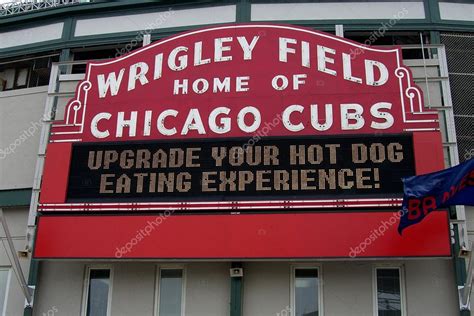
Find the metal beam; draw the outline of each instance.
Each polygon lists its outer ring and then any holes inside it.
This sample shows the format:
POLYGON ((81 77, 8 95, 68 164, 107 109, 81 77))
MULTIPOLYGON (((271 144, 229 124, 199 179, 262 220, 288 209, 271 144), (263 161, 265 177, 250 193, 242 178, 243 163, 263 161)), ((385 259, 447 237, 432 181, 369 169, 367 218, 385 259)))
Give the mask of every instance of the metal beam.
POLYGON ((0 207, 7 207, 24 206, 28 206, 30 202, 32 190, 29 187, 28 189, 24 189, 4 190, 0 191, 0 207))
MULTIPOLYGON (((242 316, 242 308, 243 302, 242 298, 243 284, 243 277, 231 277, 231 285, 230 308, 230 316, 242 316)), ((234 262, 231 264, 231 268, 242 268, 242 263, 238 262, 234 262)))

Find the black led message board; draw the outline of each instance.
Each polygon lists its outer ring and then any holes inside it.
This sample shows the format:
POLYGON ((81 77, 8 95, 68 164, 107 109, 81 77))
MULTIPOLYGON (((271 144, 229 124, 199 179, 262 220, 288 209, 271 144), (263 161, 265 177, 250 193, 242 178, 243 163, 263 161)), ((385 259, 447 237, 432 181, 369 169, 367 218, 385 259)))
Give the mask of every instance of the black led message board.
POLYGON ((182 141, 110 143, 90 143, 74 144, 67 193, 67 202, 130 202, 163 201, 278 200, 374 197, 400 197, 402 193, 401 177, 415 175, 412 139, 411 135, 364 135, 356 136, 279 138, 190 140, 182 141))

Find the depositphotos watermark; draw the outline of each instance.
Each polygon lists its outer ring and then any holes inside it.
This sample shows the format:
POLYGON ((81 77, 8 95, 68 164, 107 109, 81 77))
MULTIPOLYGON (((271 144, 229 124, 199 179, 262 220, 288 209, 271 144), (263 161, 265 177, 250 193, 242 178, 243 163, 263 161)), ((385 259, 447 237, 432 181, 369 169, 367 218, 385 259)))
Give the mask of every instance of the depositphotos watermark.
POLYGON ((55 117, 55 112, 53 111, 47 115, 43 115, 40 119, 36 121, 32 121, 29 123, 29 127, 24 129, 17 138, 13 141, 6 147, 0 149, 0 160, 4 159, 9 155, 15 153, 18 148, 30 138, 34 136, 42 127, 43 122, 50 120, 55 117))
POLYGON ((156 217, 154 220, 148 221, 146 225, 142 228, 136 231, 136 235, 133 237, 126 243, 122 247, 116 247, 115 258, 121 258, 126 254, 131 252, 135 246, 147 237, 151 235, 164 221, 174 213, 174 210, 167 210, 161 215, 156 217))
POLYGON ((472 158, 474 158, 474 148, 473 148, 469 150, 465 150, 464 157, 464 159, 468 160, 472 158))
POLYGON ((35 135, 37 131, 42 127, 41 122, 30 122, 30 126, 26 129, 24 129, 20 135, 11 143, 6 147, 1 149, 0 150, 0 160, 4 159, 10 154, 15 153, 16 150, 31 137, 35 135))
MULTIPOLYGON (((370 46, 380 38, 384 37, 387 31, 398 23, 398 21, 405 17, 408 13, 408 9, 404 8, 392 17, 388 22, 384 22, 380 24, 381 26, 376 30, 372 31, 368 39, 365 40, 363 44, 370 46)), ((351 59, 355 59, 359 55, 363 54, 366 52, 360 48, 351 49, 350 56, 351 59)))
POLYGON ((396 212, 386 221, 381 221, 379 226, 375 229, 373 229, 367 237, 354 248, 352 247, 350 248, 349 257, 354 258, 361 254, 363 254, 369 246, 373 243, 380 237, 384 236, 385 232, 390 229, 393 225, 397 224, 402 216, 404 215, 406 211, 401 210, 396 212))
POLYGON ((276 316, 288 316, 292 315, 292 312, 290 306, 286 306, 285 308, 280 311, 281 312, 276 313, 276 316))
POLYGON ((124 48, 120 49, 116 49, 115 57, 119 57, 129 52, 133 49, 141 42, 142 42, 145 35, 149 35, 152 31, 156 29, 169 19, 176 12, 171 9, 165 12, 161 12, 155 20, 154 22, 149 23, 145 29, 140 31, 124 48))
POLYGON ((52 306, 47 312, 44 312, 43 311, 42 316, 52 316, 57 315, 55 314, 59 311, 57 307, 56 306, 52 306))
POLYGON ((268 136, 268 135, 272 129, 276 127, 283 119, 282 120, 282 116, 279 112, 273 119, 272 122, 265 122, 264 127, 254 134, 254 136, 250 138, 249 139, 242 147, 245 152, 248 150, 249 146, 253 146, 254 145, 260 141, 262 137, 268 136))

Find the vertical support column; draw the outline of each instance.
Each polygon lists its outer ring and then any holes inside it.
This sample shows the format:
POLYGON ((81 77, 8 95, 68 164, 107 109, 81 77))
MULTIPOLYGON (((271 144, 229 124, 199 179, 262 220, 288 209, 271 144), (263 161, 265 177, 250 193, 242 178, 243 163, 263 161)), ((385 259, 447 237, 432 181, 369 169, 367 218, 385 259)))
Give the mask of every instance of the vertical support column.
POLYGON ((336 35, 340 37, 344 37, 344 28, 342 24, 339 24, 335 25, 335 31, 336 35))
POLYGON ((65 43, 72 39, 73 39, 74 35, 75 27, 75 19, 71 17, 64 19, 64 23, 62 35, 62 39, 63 43, 65 43))
MULTIPOLYGON (((55 115, 57 102, 57 97, 53 97, 49 95, 51 93, 57 92, 59 74, 70 72, 71 68, 70 66, 66 67, 56 66, 52 67, 48 89, 48 95, 46 103, 45 110, 43 117, 43 127, 41 133, 40 143, 38 153, 33 184, 28 221, 27 240, 27 247, 31 255, 33 253, 36 230, 37 209, 39 198, 41 180, 42 176, 47 143, 48 143, 51 121, 55 119, 55 115)), ((31 258, 28 281, 28 287, 35 289, 37 284, 40 262, 31 258)), ((60 54, 59 62, 72 61, 72 55, 70 49, 63 49, 60 54)), ((25 307, 24 312, 24 316, 29 316, 33 315, 33 307, 25 307)), ((32 301, 34 302, 36 291, 33 291, 32 296, 32 301)))
POLYGON ((437 0, 426 0, 428 1, 424 1, 425 14, 427 21, 433 23, 437 23, 441 21, 439 7, 439 1, 437 0))
POLYGON ((430 44, 441 44, 440 37, 440 32, 438 31, 430 31, 430 44))
POLYGON ((251 20, 251 5, 249 0, 240 0, 237 2, 236 15, 236 21, 237 23, 250 22, 251 20))
MULTIPOLYGON (((231 284, 230 307, 230 316, 242 316, 242 309, 243 301, 242 297, 243 287, 243 276, 238 277, 231 275, 231 284)), ((242 269, 242 262, 233 262, 231 265, 231 269, 242 269)))

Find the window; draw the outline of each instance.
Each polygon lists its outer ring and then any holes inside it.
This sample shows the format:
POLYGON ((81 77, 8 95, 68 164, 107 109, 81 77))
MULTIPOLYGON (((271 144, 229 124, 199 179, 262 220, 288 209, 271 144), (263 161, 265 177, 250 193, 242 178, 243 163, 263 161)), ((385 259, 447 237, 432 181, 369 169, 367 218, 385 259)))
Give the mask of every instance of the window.
POLYGON ((7 300, 8 294, 7 296, 10 279, 10 268, 8 267, 0 267, 0 315, 6 315, 6 306, 7 300))
MULTIPOLYGON (((391 31, 382 33, 375 30, 373 31, 348 31, 344 33, 344 37, 376 48, 381 45, 385 46, 402 45, 421 45, 422 40, 425 45, 430 43, 430 36, 428 32, 397 31, 391 31)), ((402 50, 403 59, 423 59, 423 52, 421 48, 413 49, 406 49, 402 50)), ((430 54, 430 50, 425 48, 425 52, 424 53, 427 58, 430 54)))
POLYGON ((312 266, 306 267, 292 267, 292 286, 291 295, 292 315, 299 316, 318 316, 322 315, 322 303, 321 296, 322 294, 320 276, 320 268, 312 266))
MULTIPOLYGON (((121 56, 129 52, 126 48, 125 44, 116 44, 118 45, 105 46, 103 45, 94 47, 90 47, 79 49, 74 49, 72 52, 74 57, 73 58, 74 61, 81 61, 100 60, 116 58, 121 56)), ((76 64, 72 66, 72 74, 81 74, 86 72, 86 63, 82 64, 76 64)), ((135 46, 130 48, 133 49, 139 48, 142 46, 140 42, 135 46)), ((130 47, 129 42, 126 47, 130 47)))
POLYGON ((375 302, 376 306, 375 311, 376 311, 375 316, 404 316, 404 301, 403 297, 404 291, 401 269, 400 267, 383 267, 375 268, 375 291, 376 295, 375 302))
POLYGON ((86 277, 84 289, 84 293, 83 316, 106 316, 110 315, 110 311, 112 282, 112 271, 110 268, 100 267, 88 267, 86 274, 86 277))
POLYGON ((162 267, 158 269, 157 287, 158 296, 157 303, 158 301, 157 315, 162 316, 184 316, 184 290, 185 289, 184 282, 184 269, 175 267, 171 268, 164 268, 162 267))
POLYGON ((51 56, 25 58, 21 60, 14 60, 10 62, 4 62, 0 63, 0 91, 4 91, 48 85, 52 62, 55 62, 59 60, 59 55, 49 55, 51 56))

